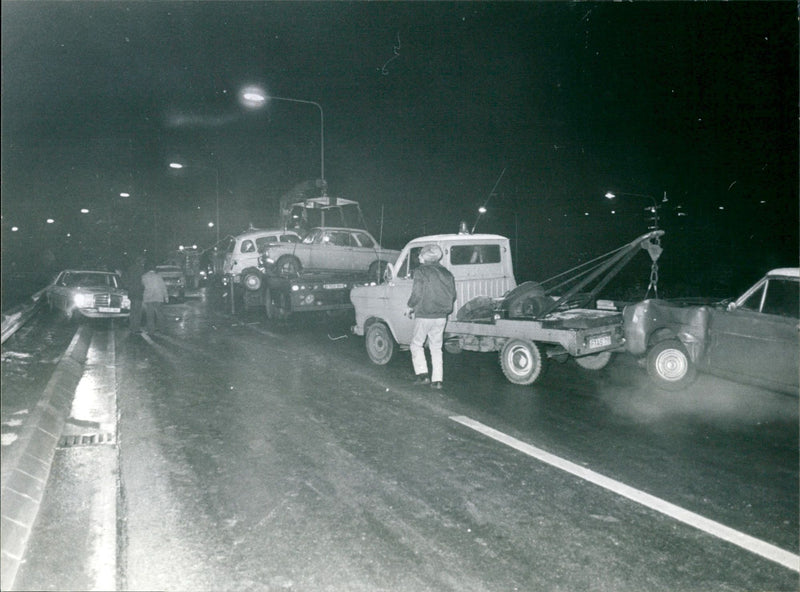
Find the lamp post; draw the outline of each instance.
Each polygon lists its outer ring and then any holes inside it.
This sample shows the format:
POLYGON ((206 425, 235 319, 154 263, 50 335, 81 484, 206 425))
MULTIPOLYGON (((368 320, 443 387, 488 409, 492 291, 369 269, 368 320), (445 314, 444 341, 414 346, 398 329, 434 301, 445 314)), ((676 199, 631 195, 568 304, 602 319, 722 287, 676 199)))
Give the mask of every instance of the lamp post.
MULTIPOLYGON (((610 200, 615 198, 618 196, 626 196, 644 198, 651 201, 651 206, 645 209, 652 212, 653 216, 652 220, 654 224, 649 228, 652 230, 659 230, 659 221, 658 210, 661 206, 652 195, 635 193, 615 193, 611 191, 607 191, 604 196, 610 200)), ((668 202, 666 190, 660 203, 664 203, 668 202)))
POLYGON ((324 163, 324 114, 322 106, 317 102, 308 100, 284 97, 273 96, 256 87, 248 87, 243 90, 240 95, 242 103, 249 107, 258 108, 262 107, 267 101, 273 100, 312 105, 316 107, 319 111, 320 117, 320 181, 322 185, 323 192, 325 192, 326 187, 324 163))
MULTIPOLYGON (((187 168, 194 168, 212 171, 215 175, 215 220, 214 224, 216 233, 216 245, 218 245, 220 241, 219 220, 219 172, 217 168, 208 167, 192 164, 187 168)), ((177 162, 170 162, 169 167, 173 169, 182 169, 187 166, 177 162)))

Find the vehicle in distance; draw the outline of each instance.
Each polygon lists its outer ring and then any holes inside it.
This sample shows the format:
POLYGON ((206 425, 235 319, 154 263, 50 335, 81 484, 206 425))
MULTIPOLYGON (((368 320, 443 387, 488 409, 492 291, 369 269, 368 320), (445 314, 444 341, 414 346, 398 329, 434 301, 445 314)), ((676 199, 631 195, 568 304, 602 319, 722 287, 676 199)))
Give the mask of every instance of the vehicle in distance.
POLYGON ((161 276, 165 283, 168 293, 170 299, 183 299, 185 296, 185 288, 186 282, 185 275, 181 267, 174 265, 168 265, 157 265, 155 270, 157 274, 161 276))
POLYGON ((388 262, 395 261, 400 251, 382 248, 370 233, 363 229, 332 227, 316 227, 298 244, 273 244, 267 245, 260 260, 266 273, 280 275, 298 275, 302 270, 317 271, 344 271, 351 272, 368 271, 370 278, 380 279, 388 262))
POLYGON ((235 284, 241 283, 247 270, 256 270, 259 262, 259 257, 267 245, 276 243, 291 244, 300 242, 301 236, 292 230, 272 229, 252 229, 229 239, 222 268, 223 275, 231 278, 235 284))
POLYGON ((46 289, 46 300, 51 311, 59 311, 70 320, 82 317, 93 318, 114 318, 130 316, 130 301, 126 291, 122 286, 121 278, 116 273, 96 270, 64 270, 57 275, 53 283, 46 289))
POLYGON ((667 390, 679 390, 689 385, 695 378, 698 369, 737 381, 797 395, 800 352, 798 338, 800 299, 800 270, 796 268, 773 269, 735 300, 709 305, 692 305, 682 301, 648 300, 629 305, 623 311, 627 350, 645 361, 649 376, 660 387, 667 390))

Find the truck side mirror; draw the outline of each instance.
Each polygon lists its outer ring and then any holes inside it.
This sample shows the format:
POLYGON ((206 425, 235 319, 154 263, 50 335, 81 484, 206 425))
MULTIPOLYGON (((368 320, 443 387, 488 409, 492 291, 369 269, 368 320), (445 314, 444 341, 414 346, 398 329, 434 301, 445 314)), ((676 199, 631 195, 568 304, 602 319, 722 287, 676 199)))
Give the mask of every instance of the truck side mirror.
POLYGON ((384 279, 387 283, 388 282, 392 280, 394 276, 394 267, 392 263, 387 263, 386 267, 384 271, 384 279))

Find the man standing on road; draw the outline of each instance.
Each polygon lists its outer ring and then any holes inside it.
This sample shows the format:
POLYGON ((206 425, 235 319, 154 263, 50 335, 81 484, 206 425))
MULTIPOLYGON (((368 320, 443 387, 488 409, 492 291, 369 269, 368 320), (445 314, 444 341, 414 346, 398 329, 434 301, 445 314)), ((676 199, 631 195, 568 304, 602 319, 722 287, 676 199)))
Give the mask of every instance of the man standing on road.
POLYGON ((126 271, 125 278, 125 285, 131 305, 129 317, 129 331, 132 333, 140 333, 141 329, 142 306, 143 302, 144 287, 142 283, 142 277, 145 273, 143 256, 136 256, 131 266, 126 271))
POLYGON ((143 297, 143 306, 147 324, 147 329, 148 333, 155 333, 163 328, 163 304, 168 301, 168 293, 166 285, 162 277, 155 272, 155 268, 151 265, 148 270, 142 277, 142 283, 144 288, 143 297))
POLYGON ((443 334, 448 314, 452 312, 456 294, 454 276, 438 262, 444 254, 439 246, 432 244, 422 248, 418 256, 421 264, 414 272, 412 292, 408 302, 409 316, 414 319, 414 328, 410 348, 415 375, 414 384, 431 384, 432 388, 441 389, 443 378, 443 359, 442 354, 443 334), (430 349, 432 373, 428 377, 428 369, 424 349, 426 338, 430 349))

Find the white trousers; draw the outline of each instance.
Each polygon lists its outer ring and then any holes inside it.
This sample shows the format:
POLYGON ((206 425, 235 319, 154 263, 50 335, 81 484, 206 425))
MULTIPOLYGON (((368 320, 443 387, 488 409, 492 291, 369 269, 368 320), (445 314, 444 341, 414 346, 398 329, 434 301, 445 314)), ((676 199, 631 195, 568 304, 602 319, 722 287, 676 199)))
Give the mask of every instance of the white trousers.
POLYGON ((424 351, 424 346, 426 339, 430 350, 432 371, 431 376, 431 382, 441 382, 443 378, 443 359, 442 354, 443 334, 446 323, 446 318, 431 319, 427 318, 416 318, 415 320, 412 338, 409 348, 411 352, 413 366, 415 374, 427 374, 428 368, 424 351))

